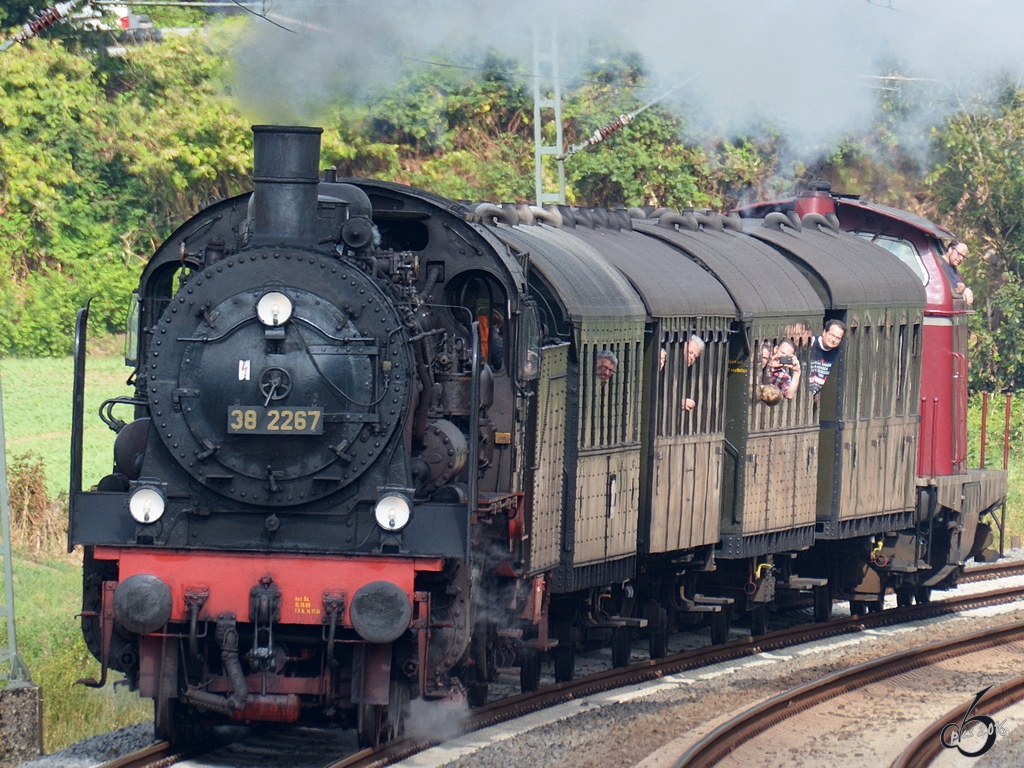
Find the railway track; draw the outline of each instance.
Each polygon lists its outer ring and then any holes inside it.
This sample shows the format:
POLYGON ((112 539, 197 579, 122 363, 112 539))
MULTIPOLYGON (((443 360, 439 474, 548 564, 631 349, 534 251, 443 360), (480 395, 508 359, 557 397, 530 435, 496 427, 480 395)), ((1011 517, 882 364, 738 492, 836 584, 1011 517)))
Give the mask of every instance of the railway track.
MULTIPOLYGON (((458 732, 446 734, 447 738, 475 731, 560 704, 618 688, 642 683, 711 665, 740 659, 760 653, 778 650, 807 642, 960 612, 1024 599, 1024 586, 1014 586, 967 595, 958 595, 945 600, 861 615, 834 618, 829 622, 785 628, 756 638, 744 637, 725 644, 684 651, 664 659, 642 661, 620 669, 614 669, 499 700, 468 712, 458 732)), ((329 763, 327 768, 381 768, 398 762, 434 746, 445 739, 421 739, 405 737, 373 750, 364 750, 329 763)), ((156 752, 149 759, 136 752, 121 759, 129 762, 113 761, 101 768, 159 768, 176 763, 182 757, 156 752)), ((999 567, 983 566, 972 570, 964 581, 980 581, 1024 574, 1024 563, 1012 563, 999 567)), ((165 742, 149 747, 154 750, 165 742)))
POLYGON ((147 747, 103 764, 102 768, 161 768, 172 765, 181 761, 184 755, 172 752, 170 743, 164 741, 159 741, 147 747))
MULTIPOLYGON (((952 732, 959 729, 948 729, 949 723, 960 724, 966 720, 972 702, 965 702, 934 721, 916 737, 892 764, 890 768, 927 768, 944 750, 941 738, 945 729, 947 742, 952 739, 952 732)), ((1019 677, 992 688, 984 696, 985 713, 991 717, 1024 699, 1024 677, 1019 677)), ((971 745, 967 751, 979 750, 982 745, 971 745)))
MULTIPOLYGON (((912 670, 965 654, 971 654, 1024 640, 1024 625, 1014 623, 995 630, 987 630, 905 651, 875 660, 832 674, 769 699, 721 725, 684 753, 673 768, 709 768, 718 764, 735 750, 784 721, 836 697, 912 670)), ((942 719, 934 733, 934 742, 938 745, 938 733, 949 719, 942 719)), ((927 742, 930 729, 920 737, 927 742)))

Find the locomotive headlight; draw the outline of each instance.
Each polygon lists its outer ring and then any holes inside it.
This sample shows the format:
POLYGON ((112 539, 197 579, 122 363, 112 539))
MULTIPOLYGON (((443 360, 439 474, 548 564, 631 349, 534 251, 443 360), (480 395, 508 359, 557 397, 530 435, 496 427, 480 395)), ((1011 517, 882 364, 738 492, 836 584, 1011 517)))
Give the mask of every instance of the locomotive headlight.
POLYGON ((403 496, 396 494, 388 494, 379 500, 375 509, 375 516, 379 526, 386 531, 399 531, 407 525, 411 516, 410 502, 403 496))
POLYGON ((259 320, 267 327, 277 327, 286 322, 292 316, 293 306, 291 300, 281 292, 272 291, 263 295, 258 301, 256 309, 259 320))
POLYGON ((129 501, 129 510, 131 515, 136 522, 142 524, 154 523, 162 517, 165 507, 165 499, 160 491, 151 487, 141 487, 132 494, 129 501))

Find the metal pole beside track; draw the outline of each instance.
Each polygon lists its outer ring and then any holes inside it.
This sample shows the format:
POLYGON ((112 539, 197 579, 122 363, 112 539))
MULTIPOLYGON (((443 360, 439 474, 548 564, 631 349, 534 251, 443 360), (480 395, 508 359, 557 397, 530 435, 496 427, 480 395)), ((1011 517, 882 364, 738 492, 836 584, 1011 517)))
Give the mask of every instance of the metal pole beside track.
MULTIPOLYGON (((1012 401, 1012 392, 1005 392, 1004 428, 1003 459, 1003 470, 1008 471, 1009 444, 1011 411, 1012 401)), ((1004 557, 1006 503, 1005 497, 1001 507, 1000 534, 1000 542, 999 551, 1000 557, 1004 557)))
POLYGON ((42 721, 42 689, 32 682, 28 669, 19 656, 16 641, 9 494, 6 459, 6 445, 3 420, 2 387, 0 385, 0 557, 3 561, 4 600, 0 606, 0 620, 7 624, 6 647, 0 642, 0 676, 5 662, 8 668, 6 673, 8 684, 0 692, 0 759, 5 758, 15 764, 38 757, 42 754, 43 746, 42 721))
POLYGON ((987 436, 987 422, 989 399, 989 394, 987 391, 982 393, 981 435, 980 436, 980 469, 985 469, 986 440, 987 436))
POLYGON ((18 655, 16 642, 10 523, 10 514, 2 398, 2 384, 0 384, 0 557, 3 561, 4 601, 0 608, 0 619, 5 620, 7 641, 6 647, 0 646, 0 663, 7 662, 9 666, 7 677, 11 684, 17 683, 30 682, 30 676, 27 668, 18 655))

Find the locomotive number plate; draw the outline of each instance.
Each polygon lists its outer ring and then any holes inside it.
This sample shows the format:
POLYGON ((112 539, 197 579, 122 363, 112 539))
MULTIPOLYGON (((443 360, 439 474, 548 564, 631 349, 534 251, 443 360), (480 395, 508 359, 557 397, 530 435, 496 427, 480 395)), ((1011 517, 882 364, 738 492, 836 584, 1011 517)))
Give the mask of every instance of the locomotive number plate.
POLYGON ((313 407, 304 408, 248 406, 244 407, 232 406, 228 408, 228 434, 323 434, 323 409, 313 407))

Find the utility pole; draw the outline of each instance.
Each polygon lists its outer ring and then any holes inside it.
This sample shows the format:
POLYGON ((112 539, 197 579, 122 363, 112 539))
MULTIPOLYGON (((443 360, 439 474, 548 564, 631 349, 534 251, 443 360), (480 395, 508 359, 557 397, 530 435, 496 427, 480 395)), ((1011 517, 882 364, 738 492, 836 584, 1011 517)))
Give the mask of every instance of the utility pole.
POLYGON ((557 25, 552 18, 546 29, 541 30, 539 20, 534 26, 533 85, 535 152, 535 192, 537 206, 542 206, 546 203, 565 204, 565 168, 562 156, 563 136, 561 106, 561 86, 558 66, 557 25), (557 191, 545 191, 545 157, 553 157, 557 165, 557 191), (554 122, 555 144, 544 145, 544 129, 554 122))
POLYGON ((0 633, 0 680, 5 675, 9 684, 0 690, 0 755, 27 760, 42 755, 42 708, 40 688, 32 682, 27 668, 18 655, 16 644, 10 514, 2 399, 2 386, 0 386, 0 558, 3 562, 3 600, 0 604, 0 624, 6 624, 6 646, 2 645, 4 635, 0 633))

